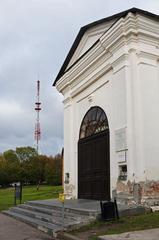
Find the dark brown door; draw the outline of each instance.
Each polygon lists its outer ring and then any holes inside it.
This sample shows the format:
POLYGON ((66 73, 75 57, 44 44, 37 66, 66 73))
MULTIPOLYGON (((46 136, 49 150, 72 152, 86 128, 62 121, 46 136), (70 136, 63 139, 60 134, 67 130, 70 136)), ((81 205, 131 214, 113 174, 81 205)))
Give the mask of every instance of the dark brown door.
POLYGON ((109 130, 105 130, 105 131, 83 139, 80 139, 78 143, 78 198, 85 199, 105 200, 109 200, 110 198, 110 167, 109 144, 109 130))

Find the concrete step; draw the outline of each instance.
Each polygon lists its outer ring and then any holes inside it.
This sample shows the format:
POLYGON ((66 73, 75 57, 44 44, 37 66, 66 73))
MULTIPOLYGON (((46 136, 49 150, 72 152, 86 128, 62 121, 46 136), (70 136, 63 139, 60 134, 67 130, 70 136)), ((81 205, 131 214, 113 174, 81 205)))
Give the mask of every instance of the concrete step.
POLYGON ((62 229, 63 228, 57 225, 52 223, 44 222, 44 221, 29 217, 25 215, 20 214, 9 210, 10 211, 4 211, 2 212, 9 216, 13 217, 18 220, 22 221, 40 230, 52 236, 56 236, 56 233, 62 229))
MULTIPOLYGON (((72 206, 67 206, 67 204, 65 204, 65 212, 68 213, 75 215, 76 213, 79 217, 79 215, 85 216, 89 216, 96 217, 99 213, 99 211, 92 209, 87 209, 77 208, 73 206, 71 207, 72 206)), ((28 201, 26 204, 28 205, 40 207, 47 209, 53 210, 57 210, 57 211, 61 210, 62 206, 62 204, 57 203, 59 204, 54 203, 53 205, 48 203, 45 201, 28 201)))
MULTIPOLYGON (((51 223, 61 226, 62 218, 61 212, 58 216, 56 214, 56 216, 44 213, 38 212, 39 211, 34 211, 34 209, 30 210, 23 208, 21 207, 23 206, 18 206, 20 207, 15 207, 10 209, 11 212, 13 212, 30 217, 31 218, 35 218, 42 221, 51 223)), ((73 219, 71 219, 67 217, 67 218, 65 217, 64 219, 65 227, 68 227, 72 225, 80 223, 81 218, 80 220, 79 218, 79 220, 75 218, 73 219)))
POLYGON ((17 219, 33 226, 37 228, 46 233, 50 234, 51 236, 55 236, 56 233, 64 228, 65 229, 75 229, 90 222, 96 218, 90 215, 89 215, 87 210, 79 209, 74 209, 68 208, 70 207, 65 208, 64 215, 64 226, 62 226, 62 204, 57 203, 57 205, 55 201, 55 204, 49 205, 49 202, 45 201, 41 203, 40 201, 30 201, 20 205, 11 208, 7 211, 2 212, 6 214, 17 219), (84 215, 81 214, 84 213, 84 215))
MULTIPOLYGON (((49 215, 53 217, 61 217, 62 213, 62 208, 58 209, 59 210, 55 209, 47 209, 47 208, 43 206, 44 207, 40 207, 26 203, 27 204, 22 204, 18 206, 20 208, 36 212, 45 214, 49 215)), ((81 216, 79 215, 68 212, 65 212, 64 218, 67 219, 71 220, 75 220, 79 219, 80 221, 81 216)), ((82 217, 84 217, 83 215, 82 217)))

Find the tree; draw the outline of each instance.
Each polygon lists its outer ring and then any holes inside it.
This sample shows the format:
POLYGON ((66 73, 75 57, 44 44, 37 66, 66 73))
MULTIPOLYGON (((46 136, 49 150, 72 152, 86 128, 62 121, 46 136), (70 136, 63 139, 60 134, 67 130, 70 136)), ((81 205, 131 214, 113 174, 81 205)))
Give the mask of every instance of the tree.
POLYGON ((45 166, 45 179, 48 184, 59 185, 63 184, 62 183, 62 158, 60 154, 58 154, 54 157, 48 157, 48 161, 46 165, 45 166))
POLYGON ((54 176, 53 174, 54 180, 54 185, 61 185, 62 183, 62 156, 59 154, 57 154, 54 158, 54 176))
POLYGON ((47 182, 48 184, 59 185, 61 184, 62 166, 62 159, 60 154, 58 154, 54 157, 51 156, 49 157, 45 155, 38 155, 37 151, 34 148, 30 147, 18 147, 15 151, 10 149, 4 152, 3 155, 0 155, 0 185, 6 185, 15 182, 19 181, 26 184, 38 184, 43 182, 47 182))
POLYGON ((2 186, 7 185, 9 181, 8 176, 6 170, 6 162, 2 154, 0 157, 0 185, 2 186))
POLYGON ((29 174, 30 172, 30 179, 31 183, 39 184, 39 183, 44 181, 45 179, 45 175, 44 177, 45 171, 45 166, 47 162, 47 159, 48 157, 44 155, 38 155, 40 156, 35 156, 31 158, 29 163, 30 169, 29 174))
POLYGON ((27 146, 29 147, 17 147, 16 149, 16 153, 19 160, 21 162, 29 161, 30 159, 31 158, 37 156, 38 156, 37 150, 34 148, 27 146))
POLYGON ((19 161, 17 156, 15 152, 16 151, 9 149, 11 150, 8 150, 3 153, 4 163, 5 169, 4 167, 3 171, 5 174, 6 184, 7 184, 18 181, 19 179, 19 161))
POLYGON ((3 154, 3 156, 7 162, 13 163, 14 162, 18 163, 18 158, 16 152, 13 150, 12 149, 5 151, 3 154))
POLYGON ((46 184, 54 185, 54 165, 53 160, 48 159, 50 160, 46 163, 45 168, 45 181, 48 183, 46 184))

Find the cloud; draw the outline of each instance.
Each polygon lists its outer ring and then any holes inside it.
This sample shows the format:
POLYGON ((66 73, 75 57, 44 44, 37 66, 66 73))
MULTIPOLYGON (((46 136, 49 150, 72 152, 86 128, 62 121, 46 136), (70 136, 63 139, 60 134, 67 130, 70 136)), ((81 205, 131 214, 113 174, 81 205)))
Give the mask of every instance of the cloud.
POLYGON ((36 84, 38 72, 41 83, 41 95, 42 109, 40 113, 41 127, 42 135, 40 143, 40 149, 43 154, 55 154, 62 150, 63 143, 63 112, 62 95, 58 93, 56 89, 51 86, 80 28, 81 27, 91 22, 124 10, 134 6, 157 13, 159 12, 159 4, 158 0, 145 1, 121 0, 86 0, 77 1, 69 0, 1 0, 0 3, 0 152, 12 148, 19 146, 34 146, 34 130, 36 115, 34 108, 36 97, 36 84))
POLYGON ((0 100, 0 111, 1 115, 0 117, 3 118, 10 118, 10 120, 13 116, 15 117, 20 114, 22 109, 21 108, 19 104, 11 100, 9 101, 8 99, 8 101, 1 99, 0 100))

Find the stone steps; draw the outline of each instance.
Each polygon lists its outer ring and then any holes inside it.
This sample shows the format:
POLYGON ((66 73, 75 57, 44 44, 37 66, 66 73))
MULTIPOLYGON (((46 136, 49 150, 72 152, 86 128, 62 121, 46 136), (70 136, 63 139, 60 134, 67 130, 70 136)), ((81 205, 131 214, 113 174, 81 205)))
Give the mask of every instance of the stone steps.
POLYGON ((41 202, 35 201, 30 201, 20 205, 11 208, 7 211, 3 211, 3 213, 15 218, 18 220, 22 221, 52 236, 56 236, 57 232, 58 232, 64 229, 73 229, 83 225, 95 219, 95 217, 90 216, 90 215, 87 210, 82 209, 78 209, 80 210, 69 208, 67 207, 64 212, 64 226, 62 226, 62 205, 57 206, 56 204, 51 206, 50 205, 45 203, 43 205, 41 202))
POLYGON ((60 231, 61 229, 62 228, 58 226, 58 225, 50 223, 47 222, 47 223, 43 221, 36 218, 32 218, 25 215, 20 214, 9 210, 10 211, 6 211, 2 212, 9 216, 13 217, 18 220, 23 221, 23 222, 28 224, 48 234, 52 236, 56 236, 56 232, 60 231))
MULTIPOLYGON (((48 209, 45 207, 40 207, 28 204, 21 204, 23 205, 19 205, 18 208, 25 210, 32 211, 35 213, 39 213, 43 214, 50 215, 50 217, 54 217, 62 219, 61 218, 61 214, 62 216, 61 209, 57 210, 53 209, 48 209)), ((64 216, 65 219, 70 218, 68 219, 76 220, 77 218, 77 216, 76 216, 71 213, 67 212, 68 213, 64 215, 64 216)))
MULTIPOLYGON (((91 211, 88 207, 88 209, 73 207, 75 206, 70 207, 70 206, 68 207, 66 203, 65 205, 65 211, 68 215, 69 213, 71 214, 80 216, 80 215, 88 217, 87 216, 97 217, 96 216, 98 215, 99 211, 97 210, 91 209, 91 211)), ((62 204, 61 207, 58 203, 56 206, 56 203, 52 205, 53 204, 49 205, 51 204, 46 204, 45 201, 28 201, 27 204, 28 205, 39 207, 51 210, 55 210, 59 211, 60 210, 61 212, 62 204)))
MULTIPOLYGON (((31 218, 35 218, 43 221, 46 222, 52 223, 57 225, 61 226, 61 221, 62 217, 59 213, 59 216, 52 215, 52 217, 50 214, 42 213, 35 211, 32 210, 32 211, 24 209, 21 207, 16 207, 9 210, 15 213, 27 216, 31 218)), ((75 223, 76 219, 74 217, 74 221, 65 216, 64 218, 65 220, 65 227, 67 227, 75 223), (68 220, 70 221, 67 221, 68 220)))

